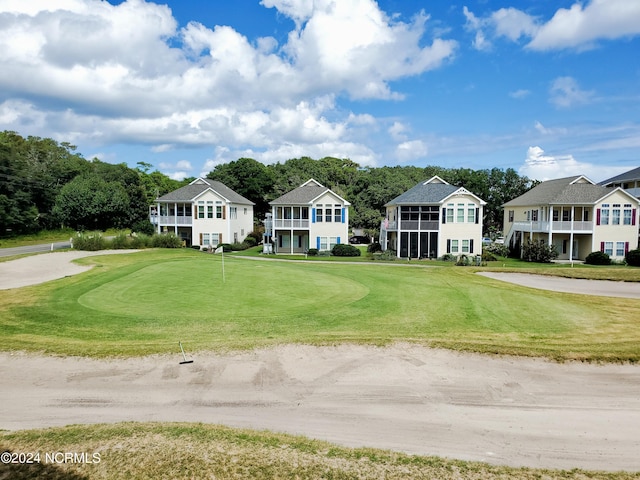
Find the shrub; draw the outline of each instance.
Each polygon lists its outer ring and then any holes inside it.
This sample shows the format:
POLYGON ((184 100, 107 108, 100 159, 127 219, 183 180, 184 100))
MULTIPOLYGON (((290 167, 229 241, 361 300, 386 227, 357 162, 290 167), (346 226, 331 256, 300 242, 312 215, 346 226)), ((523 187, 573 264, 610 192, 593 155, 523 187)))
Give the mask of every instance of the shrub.
POLYGON ((222 243, 217 245, 216 249, 220 247, 223 247, 223 252, 225 253, 232 252, 233 250, 233 248, 231 244, 226 243, 222 243))
POLYGON ((381 253, 377 253, 373 255, 373 259, 376 260, 393 261, 397 260, 397 252, 394 250, 389 249, 381 253))
POLYGON ((483 246, 483 255, 485 251, 494 256, 507 257, 509 254, 509 250, 508 246, 504 244, 499 244, 494 243, 483 246))
POLYGON ((235 251, 240 251, 245 250, 256 245, 251 245, 245 241, 241 243, 237 242, 230 244, 232 250, 235 251))
POLYGON ((594 251, 587 255, 585 259, 585 264, 598 265, 611 265, 611 260, 608 254, 600 251, 594 251))
POLYGON ((640 249, 636 249, 634 250, 630 250, 625 256, 625 258, 627 265, 632 266, 640 267, 640 249))
POLYGON ((494 254, 487 250, 483 250, 482 253, 482 260, 486 262, 491 261, 495 261, 498 259, 497 258, 494 254))
POLYGON ((468 266, 470 263, 469 257, 468 256, 463 254, 458 257, 456 263, 457 266, 468 266))
POLYGON ((74 237, 73 243, 73 247, 78 250, 91 251, 96 251, 104 249, 106 245, 106 243, 100 232, 94 232, 90 233, 80 233, 74 237))
POLYGON ((181 238, 176 235, 175 233, 171 232, 172 233, 160 234, 155 234, 151 239, 151 246, 155 248, 178 248, 182 247, 183 242, 181 238))
POLYGON ((319 252, 317 248, 311 248, 307 250, 307 255, 312 256, 316 256, 320 253, 319 252))
POLYGON ((155 233, 155 228, 153 224, 147 220, 141 220, 133 224, 131 228, 132 232, 141 233, 150 236, 155 233))
POLYGON ((141 233, 137 233, 132 236, 130 242, 130 248, 136 249, 140 249, 147 248, 151 246, 151 236, 141 233))
POLYGON ((252 231, 247 236, 244 241, 247 242, 250 238, 254 240, 256 242, 251 246, 253 246, 257 245, 261 243, 263 239, 262 235, 260 232, 252 231))
POLYGON ((110 244, 111 248, 116 249, 125 249, 130 247, 130 243, 128 235, 124 232, 119 232, 116 236, 111 239, 110 244))
POLYGON ((244 249, 256 246, 257 244, 258 246, 258 242, 254 236, 249 235, 244 239, 243 244, 247 245, 246 246, 244 249))
POLYGON ((542 239, 537 241, 531 242, 529 239, 523 246, 523 251, 522 256, 523 260, 530 262, 544 263, 548 263, 552 260, 558 257, 558 253, 554 245, 549 245, 542 239))
POLYGON ((440 260, 445 261, 455 261, 456 259, 456 258, 453 254, 449 253, 445 253, 440 259, 440 260))
POLYGON ((367 246, 367 252, 369 253, 373 253, 382 252, 382 247, 380 243, 378 242, 373 242, 367 246))
POLYGON ((347 244, 338 244, 333 247, 331 253, 333 256, 350 257, 361 256, 361 251, 357 247, 347 244))

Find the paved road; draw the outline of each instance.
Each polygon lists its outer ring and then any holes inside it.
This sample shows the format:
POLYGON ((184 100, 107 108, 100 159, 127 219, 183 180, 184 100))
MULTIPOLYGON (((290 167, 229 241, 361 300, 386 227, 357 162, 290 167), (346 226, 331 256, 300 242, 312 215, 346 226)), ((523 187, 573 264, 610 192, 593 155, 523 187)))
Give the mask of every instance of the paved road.
POLYGON ((55 242, 51 243, 27 246, 20 247, 6 248, 0 248, 0 257, 12 256, 25 254, 45 252, 63 249, 72 247, 70 241, 65 241, 63 242, 55 242))

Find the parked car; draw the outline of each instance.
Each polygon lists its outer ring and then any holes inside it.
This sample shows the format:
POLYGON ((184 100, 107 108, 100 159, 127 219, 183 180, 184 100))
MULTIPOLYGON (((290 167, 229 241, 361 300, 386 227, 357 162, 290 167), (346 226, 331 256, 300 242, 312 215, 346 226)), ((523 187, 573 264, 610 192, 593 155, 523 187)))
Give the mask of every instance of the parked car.
POLYGON ((352 244, 367 244, 371 243, 370 238, 367 236, 353 236, 349 238, 349 243, 352 244))
POLYGON ((491 244, 492 242, 491 238, 487 237, 483 237, 482 239, 482 243, 485 245, 491 244))
POLYGON ((504 244, 505 242, 505 241, 504 237, 498 237, 495 241, 496 244, 504 244))

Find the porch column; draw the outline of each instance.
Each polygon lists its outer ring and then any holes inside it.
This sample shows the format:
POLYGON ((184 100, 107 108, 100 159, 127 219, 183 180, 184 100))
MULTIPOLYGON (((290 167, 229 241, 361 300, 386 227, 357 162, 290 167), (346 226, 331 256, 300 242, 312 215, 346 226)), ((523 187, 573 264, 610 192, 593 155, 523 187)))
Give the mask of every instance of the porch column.
POLYGON ((174 232, 177 237, 178 231, 178 226, 177 221, 178 223, 177 208, 177 203, 178 202, 174 203, 174 232))
POLYGON ((573 261, 573 249, 574 227, 574 223, 575 207, 573 204, 571 208, 570 223, 570 236, 569 255, 569 259, 572 263, 573 261))
POLYGON ((552 246, 553 218, 553 206, 551 205, 549 209, 548 226, 549 224, 548 233, 548 244, 550 248, 552 246))
POLYGON ((161 203, 157 202, 157 218, 156 216, 157 222, 157 233, 160 234, 161 232, 160 222, 161 216, 160 204, 161 203))
POLYGON ((397 228, 396 239, 396 254, 397 258, 400 258, 400 253, 401 245, 400 241, 401 235, 401 225, 400 208, 398 205, 396 208, 396 224, 397 228))

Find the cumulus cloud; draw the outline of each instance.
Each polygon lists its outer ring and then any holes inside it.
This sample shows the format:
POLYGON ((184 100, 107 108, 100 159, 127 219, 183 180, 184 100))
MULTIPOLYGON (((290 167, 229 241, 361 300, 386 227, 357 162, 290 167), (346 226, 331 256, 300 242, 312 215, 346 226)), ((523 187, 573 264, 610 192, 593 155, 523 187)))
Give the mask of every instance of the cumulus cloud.
POLYGON ((551 19, 545 20, 512 7, 499 9, 483 17, 478 17, 465 6, 462 11, 467 20, 466 25, 467 30, 475 32, 474 47, 484 51, 494 38, 505 38, 515 42, 526 40, 525 48, 538 51, 565 49, 573 49, 582 50, 591 48, 600 41, 640 35, 640 2, 627 0, 592 0, 587 2, 576 2, 569 8, 559 8, 551 19), (482 42, 478 42, 478 38, 482 38, 482 42))
POLYGON ((297 22, 283 46, 270 36, 251 40, 229 26, 207 26, 193 21, 180 29, 169 7, 142 0, 127 0, 115 6, 103 0, 0 0, 0 124, 0 128, 29 123, 42 126, 38 134, 51 135, 53 130, 99 142, 145 142, 158 153, 185 145, 223 145, 236 152, 249 147, 259 151, 282 153, 298 151, 308 155, 325 147, 333 149, 320 154, 357 155, 368 163, 376 158, 362 145, 354 143, 352 128, 376 122, 370 115, 338 111, 333 97, 345 94, 354 99, 403 99, 402 93, 391 90, 390 82, 436 69, 455 54, 457 42, 441 38, 425 41, 427 14, 419 11, 410 22, 401 22, 382 11, 374 0, 264 0, 260 3, 297 22))
POLYGON ((396 156, 399 162, 403 163, 422 158, 426 157, 428 153, 428 148, 426 143, 421 140, 410 140, 412 141, 401 142, 396 148, 396 156))
POLYGON ((510 97, 516 99, 521 99, 526 97, 530 95, 532 91, 525 89, 519 89, 508 93, 510 97))
POLYGON ((577 161, 571 154, 557 155, 548 155, 540 146, 532 146, 528 148, 524 165, 519 168, 519 174, 529 178, 542 181, 559 178, 577 175, 584 175, 596 182, 601 181, 609 176, 613 176, 628 170, 628 167, 608 167, 605 171, 601 165, 577 161))

